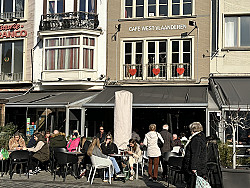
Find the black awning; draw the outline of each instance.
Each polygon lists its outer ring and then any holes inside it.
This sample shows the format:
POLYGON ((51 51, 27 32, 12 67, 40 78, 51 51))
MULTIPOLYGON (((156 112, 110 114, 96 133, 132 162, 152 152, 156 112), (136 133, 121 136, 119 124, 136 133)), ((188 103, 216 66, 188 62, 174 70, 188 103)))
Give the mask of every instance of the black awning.
POLYGON ((225 105, 226 106, 249 105, 250 103, 250 96, 249 98, 250 92, 250 77, 211 77, 210 80, 210 84, 213 94, 215 97, 217 101, 216 101, 219 105, 221 107, 225 105))
POLYGON ((80 101, 93 96, 97 94, 99 92, 40 92, 32 92, 34 93, 29 93, 25 95, 20 94, 22 95, 15 96, 9 99, 9 101, 6 105, 6 107, 35 107, 33 108, 39 107, 43 107, 41 108, 48 107, 65 107, 70 105, 71 104, 76 103, 80 101))
POLYGON ((133 107, 196 107, 207 107, 207 86, 107 86, 104 90, 91 100, 82 106, 89 107, 113 107, 115 100, 115 91, 125 90, 131 92, 133 95, 133 107))

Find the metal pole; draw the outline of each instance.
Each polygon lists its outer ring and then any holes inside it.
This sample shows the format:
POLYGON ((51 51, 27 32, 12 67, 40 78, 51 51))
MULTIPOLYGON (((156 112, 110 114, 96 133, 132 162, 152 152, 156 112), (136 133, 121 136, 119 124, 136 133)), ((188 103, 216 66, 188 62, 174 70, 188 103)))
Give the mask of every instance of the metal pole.
POLYGON ((45 132, 47 129, 47 107, 46 109, 46 116, 45 123, 46 121, 45 128, 45 132))
POLYGON ((66 107, 66 121, 65 130, 66 138, 69 134, 69 109, 70 108, 66 107))
POLYGON ((82 108, 81 111, 81 135, 84 136, 85 136, 85 108, 82 108))

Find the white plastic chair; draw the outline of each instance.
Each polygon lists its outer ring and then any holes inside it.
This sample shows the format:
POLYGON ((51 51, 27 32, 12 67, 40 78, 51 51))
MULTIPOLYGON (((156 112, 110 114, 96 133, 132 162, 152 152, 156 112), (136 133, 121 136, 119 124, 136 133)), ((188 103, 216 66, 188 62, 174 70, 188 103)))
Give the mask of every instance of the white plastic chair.
MULTIPOLYGON (((87 182, 89 182, 89 180, 91 185, 92 184, 95 176, 96 170, 97 169, 103 169, 108 168, 109 172, 109 182, 111 185, 111 170, 113 170, 112 160, 111 162, 111 160, 107 158, 103 158, 96 156, 93 155, 89 158, 91 158, 92 165, 91 168, 88 178, 87 182), (91 179, 91 181, 90 181, 90 177, 92 172, 92 170, 94 170, 93 175, 91 179)), ((104 180, 105 178, 105 170, 104 172, 104 180)))

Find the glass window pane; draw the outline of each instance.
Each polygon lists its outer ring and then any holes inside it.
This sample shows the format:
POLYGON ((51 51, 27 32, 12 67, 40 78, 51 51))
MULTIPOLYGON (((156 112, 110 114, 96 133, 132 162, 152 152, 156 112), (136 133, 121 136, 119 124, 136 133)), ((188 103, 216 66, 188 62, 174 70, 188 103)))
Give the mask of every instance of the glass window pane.
POLYGON ((148 0, 148 4, 156 4, 156 0, 148 0))
POLYGON ((3 0, 3 12, 13 12, 13 0, 3 0))
POLYGON ((132 7, 126 7, 125 10, 125 18, 132 18, 132 7))
POLYGON ((95 39, 91 38, 90 39, 90 46, 95 46, 95 39))
POLYGON ((142 42, 137 42, 136 45, 136 53, 142 53, 142 42))
POLYGON ((1 68, 1 72, 6 73, 11 73, 12 59, 12 42, 3 42, 2 45, 2 59, 1 68))
POLYGON ((126 0, 125 2, 125 6, 132 6, 133 4, 133 0, 126 0))
POLYGON ((63 7, 63 0, 57 0, 57 13, 63 13, 64 12, 63 7))
POLYGON ((78 11, 85 11, 86 13, 86 0, 80 0, 80 5, 79 9, 81 9, 78 11))
POLYGON ((159 42, 159 52, 161 53, 162 52, 166 52, 166 42, 159 42))
POLYGON ((192 6, 191 5, 193 4, 189 3, 187 3, 183 5, 183 15, 187 15, 192 13, 192 6))
POLYGON ((192 0, 183 0, 183 2, 190 2, 191 4, 192 0))
POLYGON ((132 51, 132 43, 125 43, 125 51, 126 55, 127 53, 131 53, 132 51))
MULTIPOLYGON (((14 48, 15 46, 14 51, 14 73, 22 73, 23 71, 23 41, 21 40, 19 41, 14 42, 14 48)), ((20 76, 19 78, 21 78, 20 76)))
POLYGON ((148 42, 148 53, 155 53, 155 42, 148 42))
POLYGON ((191 51, 190 48, 190 41, 183 41, 183 51, 186 52, 190 52, 191 51))
POLYGON ((136 64, 142 64, 142 54, 136 54, 136 64))
POLYGON ((248 16, 243 16, 239 18, 241 19, 240 22, 241 20, 240 29, 241 33, 240 34, 241 37, 240 42, 240 46, 250 46, 250 36, 249 38, 250 34, 250 17, 248 16))
POLYGON ((172 3, 180 3, 180 0, 172 0, 172 3))
POLYGON ((172 15, 180 15, 180 5, 178 4, 173 4, 172 9, 172 15))
POLYGON ((66 39, 65 37, 64 44, 62 44, 66 46, 73 45, 79 45, 80 43, 80 38, 78 37, 67 37, 66 39))
POLYGON ((159 0, 159 3, 162 4, 167 4, 168 2, 168 0, 159 0))
POLYGON ((131 55, 125 55, 125 64, 131 64, 131 59, 132 61, 131 55))
POLYGON ((136 17, 143 17, 144 13, 144 7, 142 6, 137 6, 136 9, 136 17))
POLYGON ((88 0, 88 12, 94 13, 95 11, 95 1, 93 0, 88 0))
POLYGON ((154 4, 153 6, 149 6, 148 9, 149 15, 147 16, 156 16, 156 7, 154 4))
POLYGON ((159 12, 160 10, 159 15, 162 16, 167 16, 168 14, 168 6, 166 5, 160 5, 159 9, 160 8, 159 12))
POLYGON ((172 53, 172 63, 179 63, 179 53, 172 53))
POLYGON ((183 53, 183 63, 190 63, 190 55, 192 54, 188 53, 183 53))
POLYGON ((148 54, 148 63, 154 63, 155 61, 155 54, 148 54))
POLYGON ((136 5, 144 5, 144 0, 136 0, 136 5))
POLYGON ((59 44, 59 39, 58 38, 56 39, 46 39, 45 46, 47 47, 52 46, 50 47, 54 46, 58 46, 59 44))
POLYGON ((89 38, 85 37, 83 39, 83 45, 88 45, 89 44, 88 39, 89 38))
POLYGON ((159 63, 166 63, 166 54, 159 54, 159 63))
POLYGON ((225 46, 228 47, 233 47, 237 46, 237 36, 238 34, 237 29, 238 31, 237 26, 238 22, 237 21, 237 17, 226 17, 225 20, 225 46))
POLYGON ((16 5, 15 10, 15 12, 24 11, 24 0, 15 0, 16 5))
POLYGON ((172 41, 172 52, 179 52, 179 41, 172 41))
POLYGON ((49 12, 48 13, 50 14, 54 14, 55 12, 55 1, 49 1, 49 12))

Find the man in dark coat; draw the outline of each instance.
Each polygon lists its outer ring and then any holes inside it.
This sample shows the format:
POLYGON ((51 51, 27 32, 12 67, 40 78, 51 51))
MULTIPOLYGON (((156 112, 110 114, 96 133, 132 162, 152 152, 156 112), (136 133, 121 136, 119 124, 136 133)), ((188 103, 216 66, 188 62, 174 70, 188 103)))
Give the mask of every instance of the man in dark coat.
POLYGON ((67 144, 65 136, 65 134, 58 131, 59 130, 54 130, 53 134, 50 139, 50 148, 65 148, 67 144))
POLYGON ((162 175, 164 179, 167 174, 166 169, 167 169, 167 165, 165 161, 163 160, 164 154, 164 153, 169 152, 172 150, 173 143, 173 139, 172 134, 168 132, 168 126, 166 123, 164 126, 163 124, 163 129, 160 133, 163 139, 164 139, 164 143, 162 148, 161 149, 161 155, 162 153, 161 161, 163 165, 163 171, 162 175))
POLYGON ((202 177, 206 177, 207 171, 207 159, 206 138, 204 132, 203 134, 203 129, 202 125, 198 122, 194 122, 189 126, 192 135, 189 139, 185 147, 185 155, 183 161, 182 169, 184 172, 184 176, 187 183, 187 188, 195 188, 196 181, 196 177, 195 173, 197 173, 197 175, 202 177))

